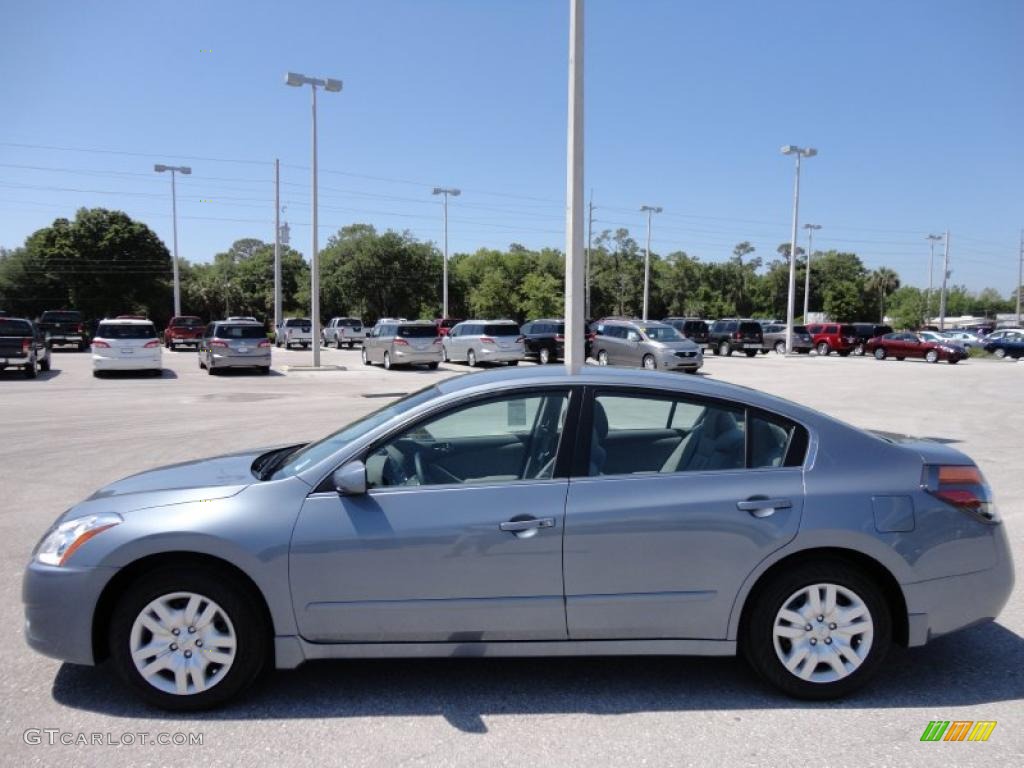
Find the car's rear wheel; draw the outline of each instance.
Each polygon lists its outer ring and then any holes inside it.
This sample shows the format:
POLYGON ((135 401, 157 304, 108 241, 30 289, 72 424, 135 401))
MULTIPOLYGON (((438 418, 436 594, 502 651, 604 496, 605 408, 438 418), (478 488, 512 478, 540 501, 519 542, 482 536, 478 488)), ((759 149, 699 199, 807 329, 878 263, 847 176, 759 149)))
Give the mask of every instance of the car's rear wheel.
POLYGON ((439 368, 439 363, 435 362, 431 362, 433 363, 429 363, 427 367, 431 370, 435 370, 439 368))
POLYGON ((369 366, 371 363, 368 357, 367 352, 364 347, 361 351, 361 358, 363 365, 369 366))
POLYGON ((939 359, 939 355, 937 351, 933 349, 928 351, 925 356, 925 360, 930 363, 937 363, 939 359))
POLYGON ((470 349, 467 353, 467 363, 469 367, 477 367, 477 359, 474 350, 470 349))
POLYGON ((150 704, 174 711, 194 711, 218 706, 241 692, 255 680, 269 659, 269 631, 256 597, 230 574, 204 567, 166 567, 151 572, 128 587, 113 611, 108 638, 111 657, 121 677, 150 704))
POLYGON ((541 347, 538 354, 539 363, 543 365, 549 364, 551 357, 551 353, 549 347, 541 347))
POLYGON ((390 370, 392 367, 390 356, 388 352, 385 352, 383 359, 383 366, 386 370, 390 370))
POLYGON ((49 352, 39 363, 40 370, 46 372, 51 371, 51 357, 49 352))
POLYGON ((758 350, 754 349, 756 350, 744 350, 745 354, 749 357, 754 357, 758 354, 758 350))
POLYGON ((776 353, 782 355, 786 353, 786 342, 779 340, 781 341, 777 341, 774 347, 776 353))
POLYGON ((732 349, 729 343, 723 340, 718 347, 718 355, 729 356, 732 354, 732 349))
POLYGON ((817 561, 803 564, 779 574, 750 597, 751 607, 744 623, 741 640, 744 655, 761 677, 787 694, 801 699, 830 699, 845 695, 866 683, 878 670, 891 644, 891 619, 888 605, 879 587, 855 567, 843 563, 817 561))
POLYGON ((1006 358, 1007 354, 1006 349, 998 348, 993 352, 994 356, 1000 359, 1006 358))
POLYGON ((37 378, 39 370, 38 362, 34 353, 30 359, 29 364, 25 366, 24 371, 27 378, 33 379, 37 378))
POLYGON ((874 354, 875 359, 881 361, 885 360, 886 356, 886 351, 883 347, 879 347, 875 349, 874 354))
POLYGON ((856 356, 865 356, 865 347, 863 343, 859 343, 852 349, 852 354, 856 356))
POLYGON ((822 342, 817 345, 816 350, 819 355, 824 356, 828 356, 831 351, 830 345, 826 342, 822 342))

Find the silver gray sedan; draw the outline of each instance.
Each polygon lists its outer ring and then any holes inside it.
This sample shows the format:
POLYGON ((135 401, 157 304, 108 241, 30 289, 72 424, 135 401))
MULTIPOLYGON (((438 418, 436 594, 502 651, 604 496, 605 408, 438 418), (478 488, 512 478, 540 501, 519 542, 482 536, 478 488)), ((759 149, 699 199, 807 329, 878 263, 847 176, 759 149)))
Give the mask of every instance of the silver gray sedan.
POLYGON ((157 707, 189 711, 219 705, 247 688, 267 665, 291 669, 310 659, 409 657, 676 654, 743 655, 762 678, 795 698, 822 699, 846 695, 879 672, 891 643, 920 647, 935 637, 997 617, 1012 590, 1013 570, 1007 535, 979 469, 967 456, 942 443, 866 433, 796 404, 725 383, 655 372, 589 367, 577 375, 548 366, 476 374, 442 381, 368 415, 317 442, 241 453, 156 469, 108 485, 61 515, 36 546, 23 582, 27 641, 40 652, 80 665, 109 659, 130 687, 157 707))

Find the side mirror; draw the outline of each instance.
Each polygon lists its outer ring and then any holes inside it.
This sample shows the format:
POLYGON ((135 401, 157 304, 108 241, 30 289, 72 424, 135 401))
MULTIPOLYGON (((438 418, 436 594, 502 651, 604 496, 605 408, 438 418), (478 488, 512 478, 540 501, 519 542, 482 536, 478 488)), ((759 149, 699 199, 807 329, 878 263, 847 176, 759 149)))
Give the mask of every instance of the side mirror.
POLYGON ((365 464, 361 461, 355 460, 344 465, 335 471, 332 476, 332 481, 339 495, 361 495, 367 492, 367 476, 365 464))

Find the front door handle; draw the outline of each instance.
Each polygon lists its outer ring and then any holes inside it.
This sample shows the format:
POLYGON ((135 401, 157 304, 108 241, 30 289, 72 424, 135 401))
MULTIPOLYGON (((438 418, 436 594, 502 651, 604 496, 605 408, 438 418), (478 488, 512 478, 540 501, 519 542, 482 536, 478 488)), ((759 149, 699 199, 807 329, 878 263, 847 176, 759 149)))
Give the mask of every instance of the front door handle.
POLYGON ((518 534, 523 533, 531 533, 541 528, 550 528, 554 526, 554 518, 546 517, 548 518, 536 518, 516 519, 500 523, 499 528, 501 531, 510 532, 518 534))
POLYGON ((761 518, 771 516, 777 509, 787 509, 792 507, 791 500, 783 498, 752 498, 747 500, 737 502, 737 508, 742 511, 747 511, 755 517, 761 518))

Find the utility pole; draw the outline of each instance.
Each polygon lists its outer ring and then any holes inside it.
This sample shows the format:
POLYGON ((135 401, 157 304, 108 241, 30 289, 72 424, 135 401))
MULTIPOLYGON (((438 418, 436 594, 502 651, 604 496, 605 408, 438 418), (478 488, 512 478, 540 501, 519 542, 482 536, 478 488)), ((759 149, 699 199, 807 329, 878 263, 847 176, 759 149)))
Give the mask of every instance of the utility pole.
POLYGON ((275 234, 274 257, 274 328, 277 333, 282 321, 281 255, 280 253, 281 237, 280 214, 280 186, 279 159, 275 159, 275 234))
POLYGON ((184 166, 168 166, 161 164, 157 164, 153 166, 155 172, 170 172, 172 183, 172 218, 173 240, 173 290, 174 316, 181 316, 179 268, 177 237, 176 192, 175 178, 177 173, 191 175, 191 168, 184 166))
POLYGON ((1021 287, 1024 282, 1024 229, 1021 230, 1019 253, 1018 276, 1018 284, 1016 294, 1016 324, 1020 328, 1022 315, 1022 306, 1021 287))
POLYGON ((803 228, 808 230, 808 246, 806 267, 805 274, 805 290, 803 314, 803 322, 805 325, 808 321, 807 316, 809 312, 810 276, 810 268, 813 249, 813 234, 815 230, 821 229, 821 225, 806 223, 803 228))
POLYGON ((456 197, 460 195, 461 191, 456 188, 446 188, 434 187, 432 195, 443 195, 443 272, 442 305, 442 318, 447 319, 449 315, 448 286, 448 196, 456 197))
POLYGON ((645 254, 642 319, 648 321, 650 276, 650 249, 651 237, 652 215, 655 213, 661 213, 663 209, 659 206, 654 206, 642 205, 640 210, 647 213, 647 234, 645 254))
POLYGON ((947 282, 951 273, 949 269, 949 256, 950 234, 948 229, 944 234, 945 244, 943 262, 943 275, 941 288, 940 303, 939 328, 940 332, 944 330, 946 313, 947 291, 947 282))
POLYGON ((934 253, 935 243, 943 239, 943 235, 939 234, 930 234, 925 237, 930 241, 929 279, 925 305, 925 325, 929 324, 932 318, 930 301, 933 291, 934 263, 934 253))
POLYGON ((786 145, 780 149, 783 155, 796 155, 792 220, 792 233, 790 245, 789 272, 788 283, 786 332, 786 354, 793 354, 793 333, 795 306, 795 289, 796 255, 797 244, 801 159, 816 156, 817 152, 816 148, 803 148, 793 145, 786 145))
POLYGON ((593 188, 590 194, 590 200, 588 206, 588 218, 585 281, 585 319, 591 318, 591 260, 592 238, 593 210, 594 210, 593 199, 593 188))
POLYGON ((566 201, 565 322, 564 361, 567 374, 580 374, 584 363, 585 347, 584 334, 585 266, 583 261, 584 119, 584 0, 569 0, 568 96, 566 201))

